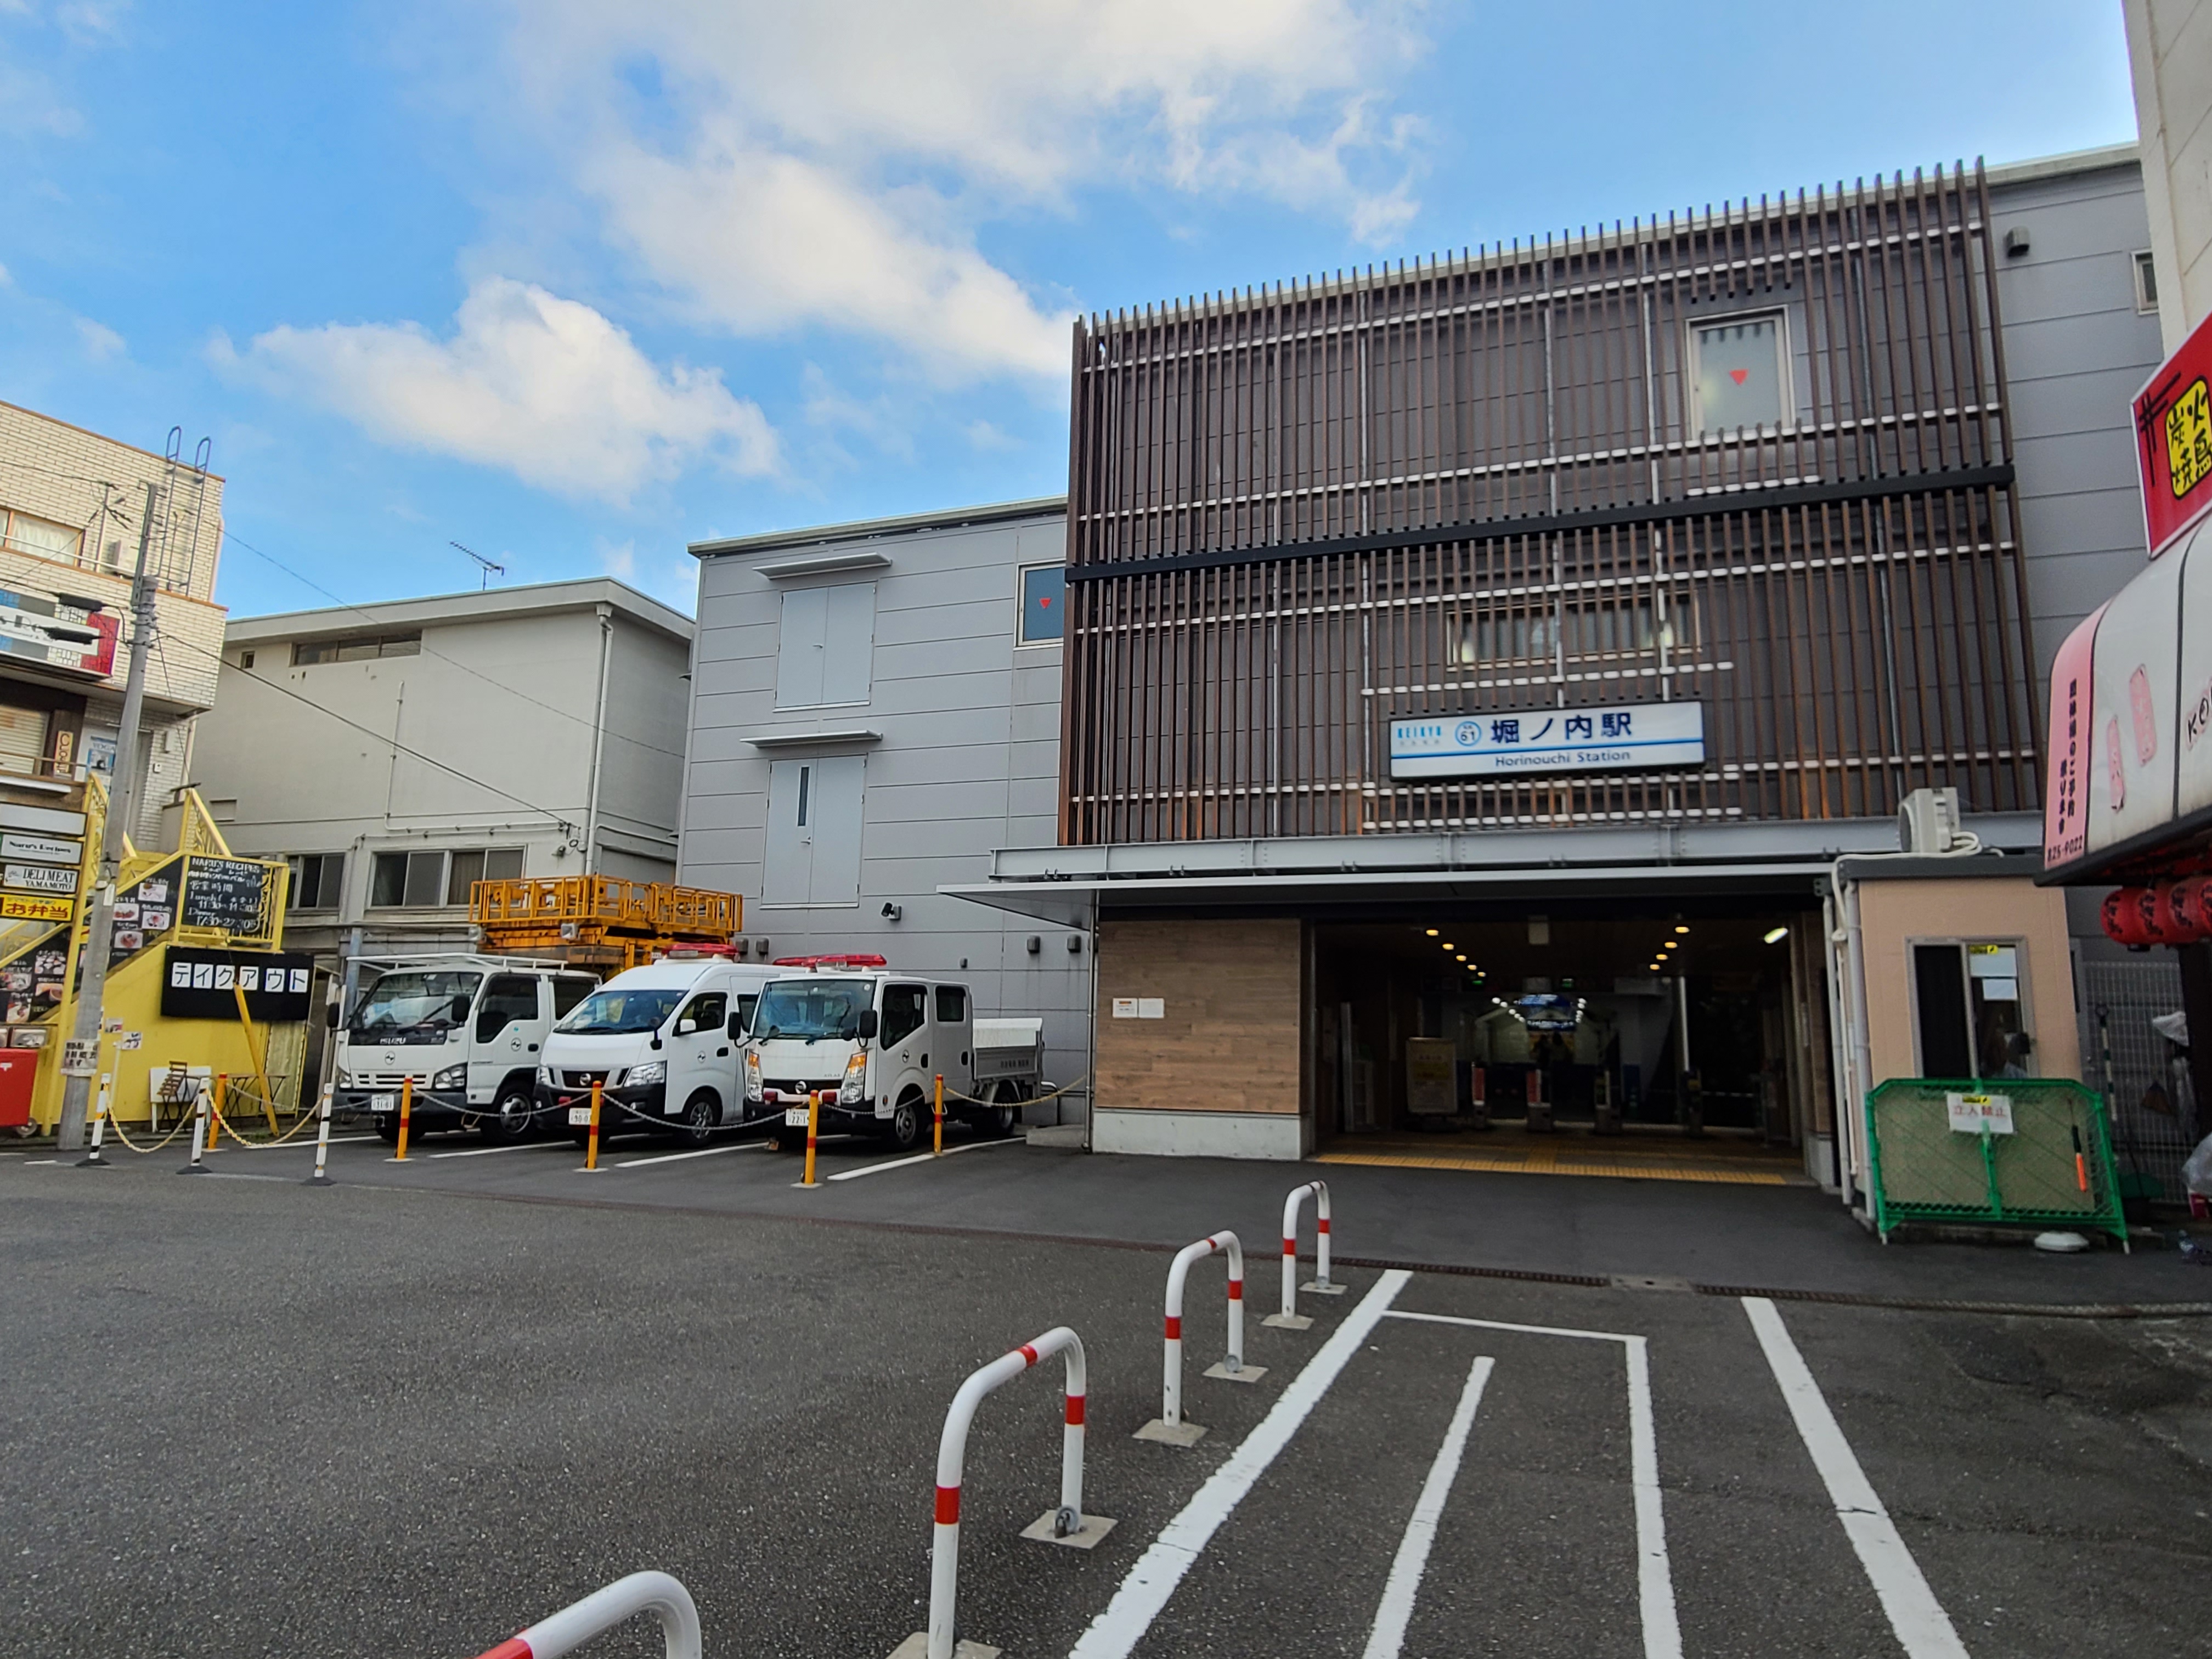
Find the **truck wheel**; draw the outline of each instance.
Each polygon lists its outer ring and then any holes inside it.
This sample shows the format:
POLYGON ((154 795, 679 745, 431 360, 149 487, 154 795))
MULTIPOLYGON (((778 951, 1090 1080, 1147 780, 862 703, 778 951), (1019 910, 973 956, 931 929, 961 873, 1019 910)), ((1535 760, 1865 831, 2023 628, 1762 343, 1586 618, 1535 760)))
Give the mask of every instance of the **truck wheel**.
POLYGON ((489 1141, 509 1143, 523 1139, 535 1127, 534 1101, 528 1092, 517 1089, 508 1089, 501 1092, 491 1112, 478 1118, 477 1126, 481 1135, 489 1141))
POLYGON ((398 1120, 396 1115, 383 1115, 374 1119, 375 1132, 380 1139, 388 1145, 396 1145, 398 1139, 398 1120))
POLYGON ((1003 1139, 1012 1134, 1018 1119, 1019 1095, 1015 1085, 1002 1083, 994 1085, 991 1097, 993 1103, 979 1118, 979 1126, 986 1135, 994 1139, 1003 1139))
POLYGON ((892 1148, 901 1152, 911 1152, 922 1138, 923 1103, 919 1092, 910 1091, 897 1101, 886 1127, 887 1138, 892 1148))
POLYGON ((717 1126, 719 1116, 717 1103, 710 1092, 702 1090, 690 1098, 677 1125, 672 1126, 672 1137, 680 1142, 696 1146, 703 1146, 708 1144, 714 1128, 717 1126))

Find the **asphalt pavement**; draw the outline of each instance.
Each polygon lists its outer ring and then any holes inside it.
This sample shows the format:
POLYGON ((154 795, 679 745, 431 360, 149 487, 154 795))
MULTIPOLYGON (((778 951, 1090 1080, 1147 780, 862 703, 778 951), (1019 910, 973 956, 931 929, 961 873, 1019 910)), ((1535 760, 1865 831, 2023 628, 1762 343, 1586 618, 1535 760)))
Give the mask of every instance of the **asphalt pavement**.
MULTIPOLYGON (((1091 1362, 1087 1507, 1119 1524, 1089 1553, 1019 1539, 1056 1496, 1060 1415, 1057 1371, 1020 1376, 984 1403, 970 1446, 963 1516, 962 1634, 1013 1656, 1367 1655, 1394 1628, 1407 1655, 1871 1655, 1905 1651, 1917 1595, 1972 1654, 2189 1650, 2212 1556, 2212 1319, 2004 1316, 1705 1293, 1659 1272, 1601 1285, 1358 1266, 1342 1298, 1302 1297, 1310 1331, 1270 1330, 1273 1263, 1250 1263, 1249 1386, 1202 1378, 1224 1340, 1222 1269, 1194 1270, 1186 1319, 1188 1413, 1210 1432, 1187 1451, 1130 1437, 1158 1409, 1164 1248, 1231 1220, 1269 1240, 1290 1172, 1279 1166, 1150 1164, 997 1146, 795 1193, 795 1161, 753 1149, 583 1176, 569 1146, 433 1160, 470 1143, 438 1137, 401 1167, 374 1140, 334 1148, 335 1186, 310 1189, 293 1152, 221 1153, 214 1178, 179 1179, 167 1158, 102 1174, 29 1157, 0 1158, 0 1245, 9 1264, 0 1654, 471 1655, 574 1597, 640 1566, 673 1571, 699 1598, 710 1656, 884 1656, 925 1621, 934 1451, 946 1404, 969 1370, 1056 1323, 1079 1329, 1091 1362), (1870 1525, 1852 1470, 1895 1543, 1869 1563, 1853 1540, 1870 1525)), ((2068 1302, 2191 1285, 2168 1257, 2058 1261, 1986 1249, 1994 1279, 1948 1266, 1950 1247, 1882 1248, 1839 1234, 1835 1245, 1971 1290, 2056 1285, 2068 1302)), ((1331 1171, 1340 1246, 1354 1257, 1510 1255, 1514 1229, 1418 1214, 1405 1187, 1364 1189, 1331 1171)), ((1500 1184, 1561 1194, 1579 1182, 1498 1176, 1448 1202, 1488 1206, 1500 1184)), ((823 1175, 889 1162, 853 1150, 824 1159, 823 1175)), ((1662 1229, 1643 1261, 1691 1262, 1662 1229)), ((658 1652, 639 1629, 593 1651, 658 1652)), ((611 1166, 671 1150, 616 1142, 611 1166)), ((1616 1262, 1595 1237, 1572 1270, 1616 1262)))

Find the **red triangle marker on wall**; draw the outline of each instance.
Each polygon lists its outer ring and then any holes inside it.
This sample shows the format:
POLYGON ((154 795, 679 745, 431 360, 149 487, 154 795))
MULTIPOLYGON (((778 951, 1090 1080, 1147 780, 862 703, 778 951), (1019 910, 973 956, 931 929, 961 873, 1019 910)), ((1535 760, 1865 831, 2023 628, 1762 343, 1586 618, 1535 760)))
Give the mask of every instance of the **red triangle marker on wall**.
POLYGON ((1748 369, 1737 368, 1728 371, 1733 382, 1740 386, 1746 382, 1748 374, 1748 369))

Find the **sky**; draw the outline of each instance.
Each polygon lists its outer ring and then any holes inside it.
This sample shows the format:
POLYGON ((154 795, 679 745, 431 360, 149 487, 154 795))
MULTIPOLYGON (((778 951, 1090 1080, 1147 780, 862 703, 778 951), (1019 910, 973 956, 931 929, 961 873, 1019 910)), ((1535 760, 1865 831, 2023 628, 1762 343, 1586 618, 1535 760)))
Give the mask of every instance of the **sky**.
POLYGON ((1063 492, 1072 323, 1080 315, 1980 156, 1994 164, 2135 138, 2120 0, 1885 0, 1857 4, 1419 3, 1419 0, 321 0, 315 5, 0 0, 0 398, 156 451, 176 426, 228 481, 219 599, 243 615, 474 588, 482 578, 455 542, 504 565, 503 585, 610 573, 689 612, 696 588, 690 541, 1063 492))

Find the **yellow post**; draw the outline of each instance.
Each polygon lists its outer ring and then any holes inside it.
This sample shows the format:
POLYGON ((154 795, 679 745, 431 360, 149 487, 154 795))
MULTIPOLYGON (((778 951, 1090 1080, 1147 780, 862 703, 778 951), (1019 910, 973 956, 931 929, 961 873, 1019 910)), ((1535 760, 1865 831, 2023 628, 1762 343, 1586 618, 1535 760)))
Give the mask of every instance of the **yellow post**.
POLYGON ((803 1178, 799 1185, 804 1188, 813 1188, 817 1185, 815 1176, 819 1103, 819 1091, 810 1091, 803 1178))
POLYGON ((592 1082, 587 1145, 586 1171, 596 1171, 598 1159, 602 1108, 603 1082, 596 1080, 592 1082))
POLYGON ((933 1156, 941 1156, 943 1152, 944 1104, 944 1079, 941 1073, 935 1076, 934 1103, 933 1156))
POLYGON ((399 1116, 395 1161, 405 1161, 411 1120, 412 1076, 404 1076, 402 1081, 399 1108, 399 1116))
POLYGON ((264 1039, 257 1050, 254 1029, 248 1010, 245 988, 237 980, 234 972, 233 987, 249 1060, 253 1062, 262 1098, 268 1132, 273 1139, 278 1133, 266 1065, 267 1043, 264 1039))
POLYGON ((217 1147, 222 1126, 227 1074, 218 1073, 214 1075, 211 1096, 210 1115, 206 1149, 210 1153, 217 1147))

